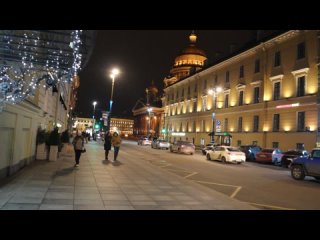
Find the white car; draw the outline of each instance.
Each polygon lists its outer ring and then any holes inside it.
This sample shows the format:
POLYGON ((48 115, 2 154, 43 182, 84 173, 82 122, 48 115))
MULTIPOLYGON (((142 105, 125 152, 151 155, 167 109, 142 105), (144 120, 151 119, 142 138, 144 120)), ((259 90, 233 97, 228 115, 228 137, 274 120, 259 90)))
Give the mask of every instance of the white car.
POLYGON ((147 138, 142 138, 138 140, 138 145, 144 146, 147 145, 151 145, 151 140, 150 140, 147 138))
POLYGON ((168 150, 170 146, 170 143, 164 140, 160 139, 155 139, 151 144, 151 148, 163 149, 167 149, 168 150))
POLYGON ((207 152, 206 156, 207 160, 219 160, 225 163, 228 162, 232 162, 240 164, 246 161, 246 158, 245 153, 241 152, 239 148, 228 146, 217 146, 212 150, 207 152))

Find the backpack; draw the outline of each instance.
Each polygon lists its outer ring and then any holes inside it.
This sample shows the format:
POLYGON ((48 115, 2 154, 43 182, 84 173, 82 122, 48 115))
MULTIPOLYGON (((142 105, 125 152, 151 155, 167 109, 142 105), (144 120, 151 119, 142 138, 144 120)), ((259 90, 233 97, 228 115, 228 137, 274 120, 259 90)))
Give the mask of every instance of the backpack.
POLYGON ((82 143, 82 139, 80 136, 76 141, 75 145, 75 149, 78 150, 82 150, 83 144, 82 143))

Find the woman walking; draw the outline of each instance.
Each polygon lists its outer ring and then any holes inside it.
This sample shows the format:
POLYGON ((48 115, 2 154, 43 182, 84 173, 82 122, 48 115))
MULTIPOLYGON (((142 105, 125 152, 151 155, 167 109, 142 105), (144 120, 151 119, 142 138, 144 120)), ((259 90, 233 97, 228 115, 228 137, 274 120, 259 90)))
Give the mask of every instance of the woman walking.
POLYGON ((104 142, 105 158, 105 160, 109 160, 108 158, 109 152, 111 149, 111 141, 112 137, 109 131, 107 131, 105 135, 104 142))
POLYGON ((114 161, 118 160, 117 159, 117 158, 119 152, 121 141, 122 141, 118 133, 116 132, 114 132, 111 140, 112 144, 114 148, 114 161))
POLYGON ((79 166, 79 162, 81 154, 84 149, 84 139, 80 130, 79 132, 78 130, 77 135, 74 139, 72 143, 73 143, 75 154, 75 163, 76 161, 75 167, 77 167, 79 166))

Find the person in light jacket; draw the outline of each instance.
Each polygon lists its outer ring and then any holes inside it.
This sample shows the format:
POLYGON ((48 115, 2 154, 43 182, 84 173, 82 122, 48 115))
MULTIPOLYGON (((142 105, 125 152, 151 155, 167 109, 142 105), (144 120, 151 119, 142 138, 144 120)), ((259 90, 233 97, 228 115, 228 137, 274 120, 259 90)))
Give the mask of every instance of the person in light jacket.
POLYGON ((114 161, 117 161, 117 157, 119 152, 120 146, 122 141, 118 133, 116 132, 114 132, 112 137, 111 142, 114 148, 114 161))

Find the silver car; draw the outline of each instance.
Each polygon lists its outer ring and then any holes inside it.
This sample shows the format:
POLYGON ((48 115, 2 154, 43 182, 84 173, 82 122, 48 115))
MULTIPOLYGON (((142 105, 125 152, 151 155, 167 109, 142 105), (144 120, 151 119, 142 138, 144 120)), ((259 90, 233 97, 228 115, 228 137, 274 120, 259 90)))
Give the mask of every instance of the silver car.
POLYGON ((193 155, 195 152, 195 145, 192 143, 184 141, 176 141, 178 142, 174 142, 170 147, 170 152, 186 153, 189 154, 193 155))
POLYGON ((151 144, 151 148, 163 149, 167 149, 168 150, 170 146, 170 143, 162 139, 157 139, 153 140, 151 144))
POLYGON ((151 140, 150 140, 147 138, 142 138, 138 140, 138 145, 144 146, 147 145, 151 145, 151 140))

